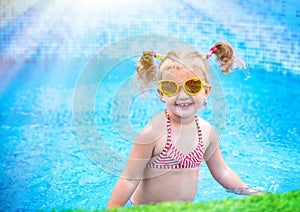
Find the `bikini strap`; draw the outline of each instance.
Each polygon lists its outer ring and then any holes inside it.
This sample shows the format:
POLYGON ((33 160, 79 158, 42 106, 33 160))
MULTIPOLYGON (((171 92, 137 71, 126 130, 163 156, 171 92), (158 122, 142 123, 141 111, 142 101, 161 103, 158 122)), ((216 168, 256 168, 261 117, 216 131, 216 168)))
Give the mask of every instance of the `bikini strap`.
POLYGON ((167 140, 166 145, 163 151, 163 152, 167 152, 170 148, 172 144, 170 143, 172 143, 171 132, 171 124, 170 117, 167 111, 168 110, 165 110, 166 120, 167 136, 167 140))
MULTIPOLYGON (((170 142, 171 142, 171 124, 170 117, 167 111, 167 110, 166 108, 165 113, 167 121, 166 124, 168 136, 167 143, 170 142)), ((202 138, 202 134, 199 122, 198 116, 196 114, 195 116, 195 120, 197 128, 198 134, 199 143, 200 142, 201 142, 203 146, 202 138)))
POLYGON ((196 114, 195 119, 195 121, 197 126, 198 134, 198 139, 201 147, 203 148, 203 144, 202 133, 199 122, 198 116, 196 114))

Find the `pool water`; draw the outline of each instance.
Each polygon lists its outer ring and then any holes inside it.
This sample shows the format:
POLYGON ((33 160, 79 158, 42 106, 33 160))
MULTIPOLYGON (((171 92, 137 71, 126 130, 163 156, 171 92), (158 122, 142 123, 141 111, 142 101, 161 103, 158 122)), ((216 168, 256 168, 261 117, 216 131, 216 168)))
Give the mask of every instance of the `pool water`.
MULTIPOLYGON (((147 121, 159 111, 164 109, 164 105, 159 101, 155 89, 147 90, 147 98, 143 98, 134 85, 124 93, 122 89, 128 82, 133 82, 132 76, 134 72, 135 59, 128 59, 119 64, 106 74, 98 89, 93 110, 87 108, 73 112, 73 99, 75 84, 52 83, 48 76, 40 76, 39 83, 32 80, 25 84, 19 84, 24 78, 34 76, 37 68, 43 66, 49 67, 49 63, 37 62, 28 62, 22 68, 27 70, 26 75, 20 74, 2 96, 1 103, 1 124, 0 128, 1 146, 1 210, 48 209, 80 208, 85 209, 104 209, 112 188, 126 161, 133 138, 147 121), (83 130, 86 138, 93 132, 89 131, 95 123, 105 146, 96 146, 98 141, 86 139, 83 143, 78 136, 78 130, 83 130), (105 154, 104 148, 114 152, 115 159, 106 154, 100 162, 94 154, 105 154), (74 112, 82 121, 82 128, 74 127, 74 112), (129 119, 130 128, 120 124, 129 119), (123 128, 129 130, 124 134, 123 128)), ((245 81, 236 73, 226 75, 218 74, 218 79, 223 87, 225 102, 225 125, 220 128, 220 147, 226 163, 250 186, 269 192, 283 192, 300 188, 300 167, 298 156, 300 152, 299 133, 300 114, 297 112, 299 104, 298 91, 300 79, 298 75, 276 73, 269 73, 263 70, 251 70, 252 77, 245 81)), ((203 201, 236 195, 227 192, 213 180, 204 162, 200 171, 199 184, 195 201, 203 201)), ((206 107, 200 110, 199 115, 212 122, 212 114, 219 111, 212 111, 211 99, 206 107)), ((81 64, 72 67, 77 69, 81 64)), ((89 85, 85 89, 89 93, 89 85)), ((76 120, 79 127, 80 120, 76 120)))
MULTIPOLYGON (((134 66, 143 46, 149 41, 153 50, 170 50, 166 42, 175 38, 193 46, 204 55, 211 44, 221 39, 231 42, 237 55, 246 60, 252 77, 246 81, 240 70, 223 77, 212 62, 212 79, 213 89, 206 106, 199 111, 199 115, 213 124, 219 134, 221 151, 227 164, 250 186, 269 192, 283 192, 300 188, 300 164, 299 159, 300 141, 299 87, 300 83, 299 2, 290 0, 264 1, 214 1, 179 0, 165 1, 131 0, 124 1, 108 0, 44 1, 31 0, 19 2, 1 0, 0 7, 0 191, 0 211, 17 211, 45 209, 103 209, 118 176, 124 167, 132 142, 139 131, 155 114, 164 109, 164 105, 159 101, 155 88, 146 90, 145 99, 135 85, 134 66), (93 67, 88 65, 93 58, 97 58, 104 49, 108 50, 113 46, 117 47, 105 56, 108 61, 116 55, 126 55, 105 73, 101 72, 102 65, 93 67), (134 36, 139 37, 139 43, 119 42, 126 40, 132 41, 134 36), (93 72, 87 76, 83 75, 89 66, 93 72)), ((199 184, 195 201, 203 201, 236 195, 227 192, 213 180, 206 166, 203 162, 200 169, 199 184)))

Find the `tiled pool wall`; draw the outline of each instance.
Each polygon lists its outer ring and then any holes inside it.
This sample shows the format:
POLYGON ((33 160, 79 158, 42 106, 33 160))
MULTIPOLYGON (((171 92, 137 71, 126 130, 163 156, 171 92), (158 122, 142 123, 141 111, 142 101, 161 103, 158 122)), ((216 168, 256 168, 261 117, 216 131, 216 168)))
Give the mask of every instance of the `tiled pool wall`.
POLYGON ((300 73, 300 52, 299 48, 300 16, 300 3, 292 0, 246 1, 237 0, 225 1, 174 0, 170 1, 105 1, 85 1, 81 0, 73 1, 30 1, 22 2, 6 0, 1 2, 0 23, 0 62, 3 70, 9 69, 19 61, 46 59, 87 59, 106 46, 121 39, 131 36, 151 33, 176 37, 193 45, 202 53, 206 53, 208 47, 218 40, 226 40, 232 43, 238 56, 244 58, 250 67, 264 69, 268 71, 279 71, 283 73, 300 73))

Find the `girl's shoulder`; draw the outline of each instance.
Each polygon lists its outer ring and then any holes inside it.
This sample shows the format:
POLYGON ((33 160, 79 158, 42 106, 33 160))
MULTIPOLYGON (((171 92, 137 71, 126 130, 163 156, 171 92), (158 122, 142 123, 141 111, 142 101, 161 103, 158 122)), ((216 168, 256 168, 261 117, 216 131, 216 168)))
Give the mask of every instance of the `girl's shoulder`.
POLYGON ((138 136, 139 140, 145 141, 145 142, 158 140, 162 136, 163 136, 166 130, 166 120, 163 112, 160 112, 151 119, 144 127, 140 132, 138 136))
POLYGON ((156 114, 147 124, 144 128, 147 132, 151 132, 151 134, 161 133, 159 132, 161 131, 165 131, 166 127, 166 119, 164 113, 165 112, 161 112, 157 114, 156 114))
POLYGON ((198 117, 200 128, 202 132, 203 136, 204 148, 206 150, 210 144, 211 143, 211 139, 210 139, 212 134, 214 133, 214 127, 206 120, 200 117, 198 117))
POLYGON ((213 126, 206 120, 198 116, 199 123, 200 127, 202 130, 202 131, 209 132, 212 130, 213 126))

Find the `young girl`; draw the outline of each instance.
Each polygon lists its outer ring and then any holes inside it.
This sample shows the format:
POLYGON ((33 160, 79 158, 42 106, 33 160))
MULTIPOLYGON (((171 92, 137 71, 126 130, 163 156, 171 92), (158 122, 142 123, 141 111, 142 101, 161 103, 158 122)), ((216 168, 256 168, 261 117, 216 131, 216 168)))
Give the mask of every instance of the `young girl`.
POLYGON ((161 99, 166 105, 166 109, 154 117, 140 132, 133 144, 126 167, 113 188, 107 207, 121 207, 129 200, 133 204, 143 204, 170 201, 193 201, 197 190, 198 175, 200 163, 204 160, 215 180, 226 189, 239 194, 249 194, 258 193, 258 190, 248 188, 246 184, 225 164, 218 146, 218 139, 214 128, 208 122, 197 116, 198 109, 204 104, 212 88, 209 82, 207 59, 214 53, 226 74, 231 68, 234 57, 232 48, 227 42, 218 42, 210 49, 210 53, 203 57, 198 52, 186 50, 177 50, 171 51, 164 57, 153 52, 145 51, 138 62, 136 72, 143 88, 153 82, 158 82, 158 92, 161 99), (157 72, 153 57, 161 60, 157 72))

